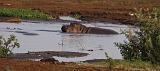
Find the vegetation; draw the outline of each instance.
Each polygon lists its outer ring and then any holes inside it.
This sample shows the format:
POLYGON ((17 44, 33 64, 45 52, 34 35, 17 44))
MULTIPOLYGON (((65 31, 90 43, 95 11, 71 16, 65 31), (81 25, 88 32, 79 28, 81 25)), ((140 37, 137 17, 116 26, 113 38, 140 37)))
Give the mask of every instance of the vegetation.
POLYGON ((1 36, 0 37, 0 58, 6 57, 10 54, 12 54, 12 50, 15 48, 19 48, 20 47, 20 43, 19 45, 18 41, 14 35, 11 35, 10 37, 6 39, 1 36))
POLYGON ((139 29, 138 31, 130 32, 132 31, 127 31, 125 32, 126 34, 127 39, 128 37, 128 41, 126 41, 123 43, 116 43, 116 46, 118 46, 124 59, 131 61, 134 60, 139 60, 151 62, 153 64, 160 64, 160 9, 151 9, 153 10, 145 9, 141 9, 136 11, 138 12, 135 14, 137 18, 139 29))
POLYGON ((11 66, 6 66, 3 71, 13 71, 13 67, 12 69, 11 66))
POLYGON ((153 66, 151 62, 147 62, 139 60, 129 61, 131 60, 120 60, 112 59, 111 56, 110 58, 106 52, 105 54, 107 58, 105 61, 97 62, 95 64, 107 66, 110 71, 114 71, 115 67, 116 68, 127 70, 134 70, 134 69, 142 71, 140 70, 148 70, 146 71, 155 70, 160 70, 160 67, 158 66, 153 66))
POLYGON ((132 61, 126 60, 117 60, 113 59, 110 61, 107 59, 106 61, 96 62, 93 64, 100 66, 105 66, 110 69, 108 70, 110 71, 114 71, 116 69, 123 69, 121 71, 125 70, 124 71, 126 70, 127 71, 137 71, 135 70, 140 71, 159 71, 160 70, 160 66, 156 65, 158 66, 154 66, 149 62, 147 62, 139 60, 132 61))
POLYGON ((114 66, 114 62, 112 58, 107 55, 109 54, 105 53, 106 57, 107 57, 106 62, 108 63, 108 67, 110 71, 112 71, 114 66))
POLYGON ((82 17, 80 12, 72 12, 70 13, 71 17, 78 19, 82 19, 80 18, 82 17))
POLYGON ((20 17, 26 19, 45 19, 48 20, 53 19, 55 18, 49 15, 44 13, 37 10, 25 9, 19 9, 5 8, 0 8, 0 16, 14 17, 20 17))

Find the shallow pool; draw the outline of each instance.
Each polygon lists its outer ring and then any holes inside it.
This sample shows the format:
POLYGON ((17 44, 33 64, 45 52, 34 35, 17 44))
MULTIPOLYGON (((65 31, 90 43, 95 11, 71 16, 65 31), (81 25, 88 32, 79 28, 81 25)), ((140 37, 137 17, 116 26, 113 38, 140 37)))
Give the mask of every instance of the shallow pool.
MULTIPOLYGON (((82 57, 75 57, 69 58, 52 56, 55 58, 59 60, 60 61, 80 61, 96 59, 106 59, 105 52, 111 57, 114 59, 122 59, 122 57, 119 50, 114 44, 114 42, 122 42, 127 39, 125 37, 123 34, 113 35, 105 35, 87 34, 71 34, 61 33, 61 26, 64 24, 69 24, 69 22, 63 22, 57 21, 59 22, 53 21, 48 22, 46 21, 24 21, 24 22, 17 24, 0 22, 0 35, 6 37, 12 34, 16 35, 20 43, 21 47, 13 50, 14 53, 22 53, 34 51, 63 51, 76 52, 89 53, 89 55, 82 57)), ((120 33, 120 31, 129 28, 125 25, 119 25, 108 23, 92 22, 88 22, 90 23, 81 23, 87 26, 97 27, 109 29, 112 29, 120 33)))

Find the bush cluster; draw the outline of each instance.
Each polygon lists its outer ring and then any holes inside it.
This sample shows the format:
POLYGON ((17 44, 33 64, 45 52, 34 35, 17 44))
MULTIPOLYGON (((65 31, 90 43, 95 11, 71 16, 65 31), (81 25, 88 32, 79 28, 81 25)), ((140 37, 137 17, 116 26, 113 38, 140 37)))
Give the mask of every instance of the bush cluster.
POLYGON ((119 48, 121 53, 124 58, 124 59, 129 60, 139 60, 152 62, 154 64, 160 64, 160 9, 156 8, 155 8, 151 10, 149 9, 143 9, 137 10, 137 13, 135 14, 137 18, 139 30, 133 32, 129 31, 125 32, 127 34, 125 34, 128 39, 128 41, 126 41, 123 43, 115 43, 119 48))
POLYGON ((20 47, 20 43, 19 45, 18 41, 14 35, 11 35, 10 37, 6 39, 1 36, 0 37, 0 58, 2 58, 6 57, 10 54, 12 54, 12 50, 15 48, 19 48, 20 47))

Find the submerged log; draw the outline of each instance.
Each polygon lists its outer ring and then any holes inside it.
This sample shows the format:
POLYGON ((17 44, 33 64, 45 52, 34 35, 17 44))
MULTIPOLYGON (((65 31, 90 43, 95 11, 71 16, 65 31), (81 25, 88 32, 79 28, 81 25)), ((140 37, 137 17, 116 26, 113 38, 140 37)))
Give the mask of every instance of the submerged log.
POLYGON ((117 34, 119 33, 115 31, 110 29, 106 29, 94 27, 87 27, 84 25, 77 23, 70 23, 70 25, 63 25, 61 29, 63 31, 61 32, 72 33, 77 33, 90 34, 117 34))

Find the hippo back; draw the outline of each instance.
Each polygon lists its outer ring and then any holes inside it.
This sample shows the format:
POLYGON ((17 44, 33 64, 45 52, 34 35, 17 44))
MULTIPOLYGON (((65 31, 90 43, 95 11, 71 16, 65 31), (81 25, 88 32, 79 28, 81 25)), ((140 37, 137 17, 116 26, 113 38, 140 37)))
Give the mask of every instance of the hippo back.
POLYGON ((93 34, 117 34, 119 33, 115 31, 110 29, 105 29, 93 27, 88 27, 88 32, 86 33, 93 34))

